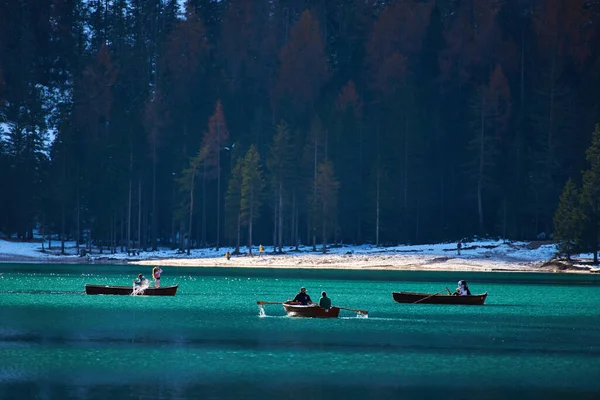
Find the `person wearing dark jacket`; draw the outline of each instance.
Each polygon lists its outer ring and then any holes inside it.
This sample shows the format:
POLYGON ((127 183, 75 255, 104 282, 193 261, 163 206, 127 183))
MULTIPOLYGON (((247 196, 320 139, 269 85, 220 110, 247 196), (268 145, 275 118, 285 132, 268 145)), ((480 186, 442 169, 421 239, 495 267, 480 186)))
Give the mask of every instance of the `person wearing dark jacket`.
POLYGON ((324 309, 327 310, 329 310, 330 309, 332 304, 331 301, 331 300, 327 295, 325 291, 324 292, 323 290, 321 299, 319 301, 319 306, 324 309))
POLYGON ((294 297, 293 301, 301 304, 304 305, 312 304, 312 301, 310 297, 306 292, 306 288, 305 287, 301 287, 300 292, 294 297))

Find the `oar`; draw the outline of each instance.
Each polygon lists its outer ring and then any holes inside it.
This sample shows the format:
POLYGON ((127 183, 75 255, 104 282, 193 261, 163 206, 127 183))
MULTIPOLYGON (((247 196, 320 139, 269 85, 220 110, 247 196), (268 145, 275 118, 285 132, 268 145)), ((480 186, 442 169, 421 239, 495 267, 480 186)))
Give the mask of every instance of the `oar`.
POLYGON ((269 302, 261 301, 257 301, 258 306, 259 305, 272 304, 283 304, 283 302, 269 302))
POLYGON ((452 294, 452 293, 446 286, 446 289, 451 296, 452 294))
MULTIPOLYGON (((446 290, 443 290, 439 292, 432 295, 430 295, 422 299, 416 301, 412 304, 415 304, 430 298, 435 296, 444 292, 446 290)), ((446 289, 447 291, 447 288, 446 289)))
POLYGON ((368 311, 364 310, 352 309, 341 307, 336 307, 342 310, 346 310, 359 313, 362 314, 368 315, 368 311))

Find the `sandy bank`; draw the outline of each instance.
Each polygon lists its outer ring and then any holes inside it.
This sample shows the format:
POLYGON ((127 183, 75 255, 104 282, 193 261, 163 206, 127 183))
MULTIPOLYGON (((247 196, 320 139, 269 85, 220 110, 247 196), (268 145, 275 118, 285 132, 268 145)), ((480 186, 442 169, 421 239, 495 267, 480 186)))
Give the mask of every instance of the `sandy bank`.
POLYGON ((302 246, 298 252, 291 248, 282 254, 273 253, 273 247, 265 248, 265 253, 261 256, 236 255, 227 260, 224 256, 224 252, 231 249, 222 248, 218 251, 214 248, 192 249, 190 256, 182 252, 170 249, 134 253, 119 252, 112 254, 105 250, 102 254, 95 247, 90 255, 82 257, 77 256, 77 248, 72 244, 64 249, 69 255, 60 255, 60 248, 54 247, 41 253, 39 243, 21 243, 0 241, 0 263, 20 263, 111 264, 152 265, 187 267, 283 268, 366 270, 471 271, 494 272, 566 272, 589 273, 600 269, 579 263, 567 263, 551 260, 555 252, 554 244, 542 242, 523 242, 483 241, 471 243, 463 248, 459 255, 455 243, 445 243, 426 245, 379 247, 370 245, 352 246, 345 245, 329 247, 327 253, 315 252, 308 246, 302 246))
POLYGON ((503 271, 526 272, 552 272, 547 269, 541 268, 542 262, 513 261, 501 261, 484 258, 466 258, 429 255, 370 254, 366 255, 328 255, 312 254, 276 255, 268 254, 261 256, 246 256, 232 257, 229 261, 224 257, 186 258, 172 258, 132 261, 128 263, 140 265, 153 265, 187 267, 211 267, 220 266, 224 267, 257 268, 296 268, 321 269, 372 270, 410 270, 433 271, 503 271))

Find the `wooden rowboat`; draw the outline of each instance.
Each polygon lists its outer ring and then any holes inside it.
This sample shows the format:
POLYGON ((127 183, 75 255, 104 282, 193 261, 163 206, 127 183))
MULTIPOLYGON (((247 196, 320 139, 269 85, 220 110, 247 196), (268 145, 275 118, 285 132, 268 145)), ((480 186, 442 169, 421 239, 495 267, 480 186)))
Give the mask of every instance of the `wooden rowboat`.
MULTIPOLYGON (((85 291, 87 295, 97 295, 101 294, 108 295, 132 295, 133 291, 133 286, 119 286, 97 285, 85 284, 85 291)), ((140 292, 136 295, 155 296, 175 296, 178 286, 177 284, 173 286, 166 286, 157 288, 149 287, 140 292)))
POLYGON ((438 304, 461 305, 483 305, 486 299, 488 293, 486 292, 483 294, 464 296, 456 296, 448 294, 434 294, 406 292, 393 292, 393 298, 397 303, 422 304, 438 304))
POLYGON ((291 302, 284 302, 283 305, 285 312, 291 317, 297 317, 320 318, 338 318, 340 311, 340 307, 332 307, 328 310, 323 309, 317 305, 307 305, 295 304, 291 302))

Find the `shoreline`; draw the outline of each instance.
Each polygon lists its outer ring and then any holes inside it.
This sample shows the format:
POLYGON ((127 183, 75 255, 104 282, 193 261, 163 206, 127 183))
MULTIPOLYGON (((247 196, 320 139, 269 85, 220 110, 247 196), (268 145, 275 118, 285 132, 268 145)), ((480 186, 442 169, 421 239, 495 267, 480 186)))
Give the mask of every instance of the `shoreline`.
POLYGON ((401 254, 393 253, 363 254, 328 254, 312 253, 274 254, 270 253, 259 256, 233 256, 228 260, 224 257, 186 257, 153 257, 142 259, 138 257, 116 258, 99 254, 87 257, 54 255, 50 254, 38 257, 0 253, 0 264, 86 264, 146 266, 156 266, 154 265, 193 268, 212 268, 217 267, 234 268, 320 269, 374 271, 407 271, 494 272, 553 273, 567 273, 586 274, 595 272, 589 268, 563 265, 550 261, 535 261, 506 257, 502 260, 494 259, 485 256, 471 255, 456 256, 429 254, 401 254))

